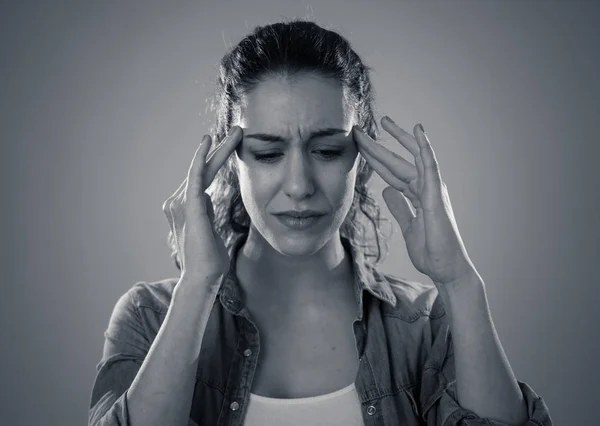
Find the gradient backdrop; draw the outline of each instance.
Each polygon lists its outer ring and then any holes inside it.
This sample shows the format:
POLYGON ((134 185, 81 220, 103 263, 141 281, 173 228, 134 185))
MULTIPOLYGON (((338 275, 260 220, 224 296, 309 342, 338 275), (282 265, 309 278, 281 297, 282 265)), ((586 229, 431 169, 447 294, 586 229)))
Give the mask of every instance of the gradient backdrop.
MULTIPOLYGON (((158 1, 34 2, 17 0, 0 5, 0 108, 2 152, 3 277, 0 297, 1 333, 0 423, 13 426, 49 425, 72 426, 86 424, 90 393, 109 317, 116 300, 138 280, 152 281, 176 275, 166 243, 168 225, 160 206, 182 181, 196 147, 213 120, 204 103, 214 86, 216 65, 228 46, 236 43, 255 26, 290 17, 314 16, 318 23, 343 33, 373 69, 378 119, 387 114, 407 130, 422 121, 436 151, 468 252, 485 281, 495 325, 517 377, 529 383, 546 400, 556 425, 596 425, 600 398, 598 364, 600 333, 593 314, 600 300, 597 266, 600 260, 598 146, 600 53, 599 5, 593 2, 507 1, 247 1, 175 2, 158 1)), ((410 264, 398 226, 394 223, 395 232, 383 270, 409 279, 428 280, 410 264)), ((376 175, 371 184, 380 203, 384 182, 376 175)), ((387 135, 384 144, 402 155, 408 152, 387 135)), ((382 213, 393 220, 384 204, 382 213)))

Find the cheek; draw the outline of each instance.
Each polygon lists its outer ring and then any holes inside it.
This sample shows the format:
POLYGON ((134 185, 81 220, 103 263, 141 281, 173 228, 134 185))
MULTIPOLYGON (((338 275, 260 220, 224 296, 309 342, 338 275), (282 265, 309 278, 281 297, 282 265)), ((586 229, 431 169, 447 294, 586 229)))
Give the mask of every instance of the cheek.
POLYGON ((237 162, 237 172, 242 200, 248 209, 252 208, 251 206, 267 202, 269 197, 273 193, 276 180, 272 174, 263 169, 254 167, 248 167, 247 163, 238 159, 237 162))
POLYGON ((352 203, 354 195, 354 190, 356 182, 357 170, 357 166, 353 166, 352 164, 347 164, 323 174, 319 179, 321 188, 327 195, 327 197, 336 208, 343 210, 352 203))
POLYGON ((342 206, 349 206, 352 202, 354 197, 354 193, 356 181, 356 174, 354 169, 352 169, 352 172, 345 175, 343 181, 343 197, 342 206))

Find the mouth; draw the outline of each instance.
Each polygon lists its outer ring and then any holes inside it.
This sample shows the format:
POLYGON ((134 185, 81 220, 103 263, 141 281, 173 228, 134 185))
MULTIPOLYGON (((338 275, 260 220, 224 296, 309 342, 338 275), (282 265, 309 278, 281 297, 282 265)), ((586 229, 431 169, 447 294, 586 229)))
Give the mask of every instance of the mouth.
POLYGON ((291 218, 300 219, 305 219, 310 218, 323 216, 323 214, 319 214, 303 215, 298 215, 282 214, 278 214, 275 216, 283 216, 291 218))
POLYGON ((311 227, 317 223, 321 218, 325 216, 324 214, 300 217, 286 214, 279 214, 274 216, 284 225, 289 228, 298 230, 307 229, 311 227))

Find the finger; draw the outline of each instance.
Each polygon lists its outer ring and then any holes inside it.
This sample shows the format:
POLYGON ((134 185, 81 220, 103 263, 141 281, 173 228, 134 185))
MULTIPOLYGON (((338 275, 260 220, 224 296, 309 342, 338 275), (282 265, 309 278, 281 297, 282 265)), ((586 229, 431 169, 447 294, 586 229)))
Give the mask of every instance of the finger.
POLYGON ((210 186, 216 174, 236 148, 243 136, 243 130, 238 126, 232 126, 228 135, 210 154, 206 162, 204 182, 206 187, 210 186))
POLYGON ((359 142, 357 144, 360 152, 361 149, 369 153, 374 158, 386 165, 386 167, 393 171, 397 178, 405 182, 407 182, 418 177, 417 170, 415 166, 399 155, 389 150, 376 142, 372 139, 357 126, 353 127, 355 141, 359 142))
POLYGON ((188 179, 187 177, 186 177, 175 192, 174 193, 171 198, 172 199, 176 198, 182 194, 185 190, 187 185, 188 179))
POLYGON ((174 217, 172 212, 172 208, 173 202, 178 196, 181 192, 187 183, 187 179, 185 179, 180 185, 178 189, 170 196, 165 200, 162 206, 162 210, 165 215, 171 230, 174 230, 174 217))
POLYGON ((382 192, 382 196, 392 214, 400 226, 403 235, 407 232, 416 216, 412 210, 409 202, 403 194, 390 187, 386 187, 382 192))
POLYGON ((381 120, 382 127, 404 146, 413 156, 417 157, 420 151, 418 142, 415 140, 414 136, 404 130, 392 121, 389 117, 385 116, 381 120))
MULTIPOLYGON (((424 168, 421 156, 419 156, 415 158, 415 163, 417 170, 418 178, 418 182, 420 182, 422 187, 423 182, 425 181, 424 168)), ((420 193, 420 190, 423 188, 419 188, 418 192, 420 193)))
POLYGON ((441 183, 441 178, 439 169, 439 165, 432 147, 427 136, 424 132, 424 130, 421 124, 415 125, 413 130, 417 141, 419 145, 424 171, 425 181, 430 180, 439 186, 441 183))
POLYGON ((174 222, 171 209, 171 202, 165 203, 163 206, 163 211, 166 217, 169 227, 172 233, 174 229, 174 222))
POLYGON ((421 207, 420 199, 419 198, 416 194, 420 194, 419 193, 416 188, 417 181, 419 181, 417 179, 410 181, 406 189, 401 189, 400 191, 405 197, 409 199, 412 204, 412 205, 415 210, 421 207))
POLYGON ((404 189, 400 189, 400 191, 412 204, 413 209, 416 210, 421 208, 420 200, 419 199, 415 194, 415 193, 408 188, 404 189))
MULTIPOLYGON (((179 244, 179 240, 177 230, 175 224, 175 215, 173 207, 173 203, 169 203, 169 207, 168 208, 169 212, 168 216, 172 217, 171 218, 170 222, 170 226, 173 237, 174 242, 176 247, 178 251, 181 249, 179 244)), ((182 257, 181 262, 183 262, 183 258, 182 257)))
POLYGON ((187 178, 186 177, 187 183, 186 188, 187 194, 191 197, 195 197, 204 192, 204 183, 203 174, 205 167, 205 159, 210 147, 210 136, 206 135, 205 134, 200 144, 195 153, 188 171, 187 178))
POLYGON ((169 205, 173 199, 179 195, 179 193, 183 191, 187 183, 187 178, 185 178, 178 188, 174 191, 174 193, 169 196, 163 203, 162 208, 162 210, 166 215, 169 211, 169 205))
POLYGON ((421 206, 419 199, 410 187, 412 180, 408 184, 397 177, 381 162, 364 150, 361 154, 372 168, 381 176, 383 180, 391 186, 404 194, 412 202, 415 209, 421 206))
POLYGON ((207 194, 206 201, 206 207, 207 215, 209 219, 211 224, 215 224, 215 216, 213 204, 211 198, 207 194))

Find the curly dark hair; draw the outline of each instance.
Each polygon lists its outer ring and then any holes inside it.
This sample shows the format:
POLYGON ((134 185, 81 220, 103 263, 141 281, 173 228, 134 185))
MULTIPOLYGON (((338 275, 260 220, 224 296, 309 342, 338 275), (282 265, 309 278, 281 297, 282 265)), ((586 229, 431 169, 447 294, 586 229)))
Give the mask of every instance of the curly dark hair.
MULTIPOLYGON (((380 133, 374 116, 374 91, 371 84, 369 67, 364 64, 345 38, 336 32, 323 28, 315 23, 304 19, 295 19, 257 27, 226 54, 220 62, 215 92, 210 107, 216 114, 216 124, 211 130, 213 148, 227 136, 235 116, 235 109, 243 95, 251 90, 259 83, 271 77, 282 76, 290 78, 304 74, 314 74, 341 82, 346 100, 355 112, 358 126, 376 141, 380 133)), ((362 251, 365 259, 374 258, 374 264, 381 262, 388 252, 387 241, 391 235, 384 235, 381 231, 381 222, 391 222, 381 215, 379 205, 372 197, 367 184, 374 171, 361 157, 355 187, 355 195, 350 209, 340 229, 341 236, 347 238, 354 247, 362 251)), ((229 251, 237 235, 247 233, 250 226, 250 219, 241 198, 235 159, 231 155, 206 191, 213 203, 215 215, 214 225, 229 251)), ((172 232, 169 232, 168 241, 176 267, 181 271, 181 264, 172 232)))

